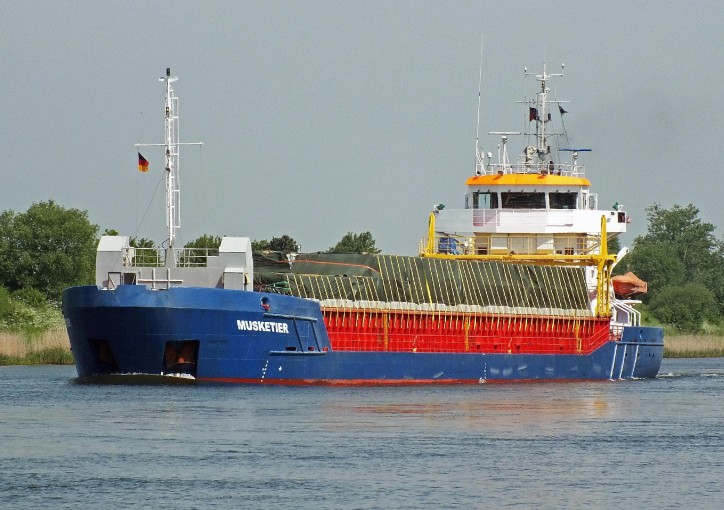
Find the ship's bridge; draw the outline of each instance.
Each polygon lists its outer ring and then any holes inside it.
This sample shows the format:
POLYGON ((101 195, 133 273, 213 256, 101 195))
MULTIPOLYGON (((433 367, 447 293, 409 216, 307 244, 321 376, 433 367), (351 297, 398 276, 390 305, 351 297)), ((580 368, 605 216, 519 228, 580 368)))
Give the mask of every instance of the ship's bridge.
POLYGON ((579 163, 579 153, 590 152, 589 148, 560 147, 558 140, 568 140, 562 120, 565 111, 560 104, 567 101, 548 100, 548 79, 563 75, 546 73, 545 66, 542 74, 524 73, 539 80, 540 86, 534 97, 519 102, 527 106, 528 120, 532 127, 520 131, 490 131, 489 135, 500 135, 497 163, 491 162, 492 152, 481 151, 476 134, 476 162, 475 175, 467 179, 464 209, 450 209, 437 204, 430 215, 427 237, 422 240, 419 251, 422 256, 430 256, 523 261, 534 263, 586 264, 601 265, 604 258, 608 264, 607 240, 626 231, 628 216, 621 205, 615 204, 608 210, 599 208, 598 196, 590 191, 590 181, 585 177, 585 166, 579 163), (514 162, 510 162, 508 148, 509 136, 526 135, 528 143, 514 162), (555 132, 550 104, 557 104, 564 132, 555 132), (571 162, 562 162, 559 156, 564 153, 571 155, 571 162))
MULTIPOLYGON (((598 209, 598 196, 590 191, 590 182, 584 175, 583 166, 550 163, 544 164, 487 165, 479 167, 477 174, 467 179, 464 209, 452 209, 439 205, 433 211, 434 230, 428 234, 433 236, 437 252, 462 255, 563 255, 590 254, 596 251, 600 241, 602 216, 606 217, 606 231, 609 238, 625 232, 628 218, 621 205, 616 204, 609 210, 598 209)), ((420 247, 432 246, 427 238, 420 247)))

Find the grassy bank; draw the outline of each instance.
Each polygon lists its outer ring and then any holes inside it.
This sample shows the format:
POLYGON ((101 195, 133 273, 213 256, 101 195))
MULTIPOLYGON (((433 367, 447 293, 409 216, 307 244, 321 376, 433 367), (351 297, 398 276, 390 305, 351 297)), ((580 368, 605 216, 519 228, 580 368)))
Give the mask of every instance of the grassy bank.
POLYGON ((64 328, 54 328, 44 332, 31 334, 4 332, 0 331, 0 365, 62 364, 70 364, 74 363, 67 334, 64 328))
POLYGON ((665 347, 664 356, 668 358, 685 358, 708 357, 724 357, 724 336, 704 335, 667 335, 665 338, 665 347))
MULTIPOLYGON (((55 328, 42 333, 28 335, 19 333, 0 332, 0 365, 62 364, 74 364, 66 331, 61 328, 55 328)), ((670 358, 724 357, 724 336, 702 335, 675 335, 667 334, 665 341, 665 357, 670 358)))

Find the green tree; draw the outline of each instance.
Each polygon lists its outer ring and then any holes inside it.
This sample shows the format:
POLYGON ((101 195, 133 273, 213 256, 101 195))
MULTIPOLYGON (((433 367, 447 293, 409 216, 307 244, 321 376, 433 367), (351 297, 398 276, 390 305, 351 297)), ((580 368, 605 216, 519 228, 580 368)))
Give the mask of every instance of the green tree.
MULTIPOLYGON (((129 241, 129 246, 135 248, 134 253, 133 264, 142 267, 160 267, 163 265, 161 255, 153 240, 149 238, 143 238, 131 237, 129 241)), ((117 233, 115 234, 106 234, 109 235, 118 235, 117 233)))
POLYGON ((5 211, 0 216, 0 284, 13 291, 25 288, 33 288, 43 293, 50 301, 59 302, 63 289, 70 286, 93 283, 95 275, 95 252, 97 240, 98 226, 91 223, 88 219, 87 212, 76 209, 66 209, 51 200, 34 204, 24 213, 17 214, 11 211, 5 211))
MULTIPOLYGON (((620 237, 615 237, 608 240, 608 252, 611 254, 616 254, 620 251, 621 247, 620 237)), ((624 267, 619 262, 614 268, 612 275, 617 275, 624 274, 625 265, 624 267)), ((623 260, 625 260, 625 256, 623 260)))
POLYGON ((154 248, 155 246, 154 241, 148 238, 143 238, 131 237, 129 241, 129 246, 136 248, 154 248))
POLYGON ((252 251, 255 252, 269 251, 271 250, 270 246, 270 242, 267 240, 253 240, 251 244, 252 244, 252 251))
POLYGON ((30 288, 24 288, 13 292, 12 297, 13 300, 18 301, 32 308, 39 309, 44 309, 47 305, 47 301, 45 296, 38 290, 30 288))
POLYGON ((204 234, 196 239, 185 244, 183 248, 196 248, 201 249, 214 250, 218 251, 218 249, 222 241, 222 236, 208 235, 204 234))
POLYGON ((636 238, 636 242, 654 243, 658 245, 667 244, 672 247, 684 268, 684 276, 686 280, 693 281, 708 280, 712 265, 722 253, 722 242, 716 238, 715 233, 716 227, 709 223, 703 222, 699 217, 699 209, 692 204, 684 207, 676 205, 667 210, 655 203, 646 209, 649 224, 647 234, 640 238, 636 238))
POLYGON ((714 294, 716 298, 719 313, 724 321, 724 249, 720 250, 720 251, 716 261, 712 265, 710 269, 710 282, 707 286, 714 294))
POLYGON ((252 251, 256 252, 267 251, 273 251, 285 253, 285 254, 299 251, 299 244, 293 238, 285 234, 280 237, 275 237, 270 240, 272 241, 264 240, 256 240, 252 241, 252 251))
POLYGON ((205 234, 185 244, 180 263, 183 266, 199 267, 206 266, 208 256, 213 256, 218 255, 218 250, 222 240, 222 236, 217 236, 205 234))
POLYGON ((10 316, 14 309, 14 304, 9 291, 3 286, 0 286, 0 323, 4 322, 8 316, 10 316))
POLYGON ((11 297, 11 293, 4 287, 0 285, 0 330, 17 330, 25 323, 29 322, 31 318, 25 306, 21 303, 11 297))
POLYGON ((713 292, 720 314, 724 313, 724 243, 715 236, 715 226, 700 219, 698 209, 693 205, 684 206, 674 205, 670 210, 655 204, 646 209, 649 224, 647 233, 635 239, 632 254, 624 259, 621 264, 649 283, 649 296, 645 300, 652 300, 658 292, 669 285, 680 285, 697 282, 713 292))
POLYGON ((628 270, 632 271, 640 278, 648 283, 649 293, 643 296, 643 301, 648 303, 650 299, 659 291, 667 286, 683 284, 685 276, 684 266, 678 257, 676 249, 669 243, 657 243, 639 238, 636 242, 635 246, 631 253, 623 259, 616 269, 623 266, 628 270))
POLYGON ((682 332, 700 332, 703 328, 705 322, 715 322, 719 319, 715 296, 709 289, 698 283, 690 283, 682 286, 668 286, 662 289, 651 299, 649 308, 656 318, 682 332))
POLYGON ((48 302, 44 294, 34 289, 26 288, 10 293, 5 287, 0 286, 0 331, 21 331, 25 333, 35 333, 46 330, 50 327, 62 325, 62 316, 57 308, 48 302))
POLYGON ((376 248, 374 239, 369 231, 368 231, 357 234, 349 232, 333 247, 328 250, 328 253, 378 253, 381 251, 376 248))
POLYGON ((299 249, 299 244, 291 237, 285 234, 279 238, 273 237, 269 244, 271 250, 280 252, 285 253, 297 252, 299 249))
POLYGON ((620 251, 621 247, 620 241, 619 237, 614 237, 610 239, 609 239, 607 243, 608 252, 613 254, 617 254, 620 251))

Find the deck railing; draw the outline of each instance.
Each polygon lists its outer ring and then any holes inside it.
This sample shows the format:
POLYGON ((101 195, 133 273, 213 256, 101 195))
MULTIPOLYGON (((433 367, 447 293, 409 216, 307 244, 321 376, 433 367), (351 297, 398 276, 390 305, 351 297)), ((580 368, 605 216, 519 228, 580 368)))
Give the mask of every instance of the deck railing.
MULTIPOLYGON (((123 257, 123 266, 132 267, 162 267, 166 266, 166 259, 167 253, 165 249, 156 247, 152 248, 144 248, 128 247, 124 249, 123 257)), ((174 256, 177 267, 206 267, 209 256, 218 256, 218 248, 181 248, 174 250, 174 256)))
POLYGON ((519 234, 497 234, 493 233, 480 236, 450 235, 441 234, 434 236, 431 245, 427 236, 422 238, 419 245, 419 255, 428 254, 427 248, 432 245, 434 254, 469 256, 492 256, 523 255, 554 256, 558 255, 569 256, 579 255, 589 257, 600 253, 600 235, 585 235, 519 234))
POLYGON ((559 175, 577 177, 585 177, 585 166, 576 164, 564 163, 541 163, 518 162, 514 163, 491 163, 478 165, 477 172, 480 175, 526 174, 542 174, 559 175))

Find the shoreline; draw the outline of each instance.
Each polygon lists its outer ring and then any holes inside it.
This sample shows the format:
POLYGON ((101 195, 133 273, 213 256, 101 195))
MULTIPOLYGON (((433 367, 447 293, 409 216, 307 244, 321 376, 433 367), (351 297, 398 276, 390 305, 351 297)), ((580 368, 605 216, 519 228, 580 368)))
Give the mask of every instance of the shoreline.
POLYGON ((724 336, 684 334, 680 335, 671 335, 665 336, 664 341, 665 348, 664 353, 664 358, 699 358, 724 357, 724 336))
MULTIPOLYGON (((33 365, 47 364, 70 365, 74 364, 66 329, 58 328, 39 333, 0 332, 0 366, 15 365, 33 365)), ((724 357, 724 336, 698 335, 670 335, 665 338, 664 358, 697 358, 724 357)))
POLYGON ((56 328, 37 333, 27 333, 0 331, 0 366, 15 365, 38 365, 42 364, 73 365, 74 362, 67 333, 64 328, 56 328))

